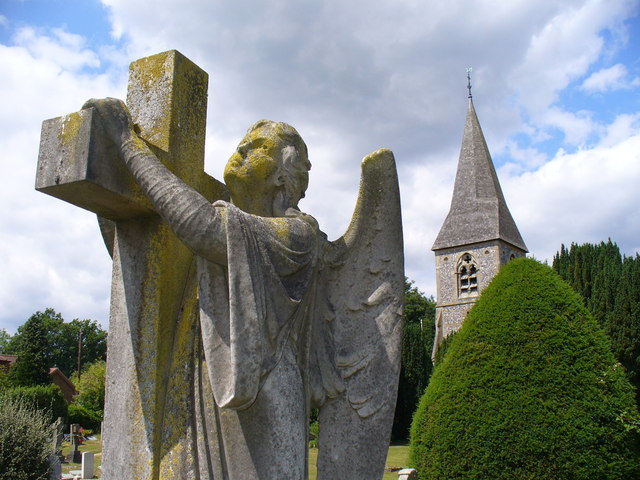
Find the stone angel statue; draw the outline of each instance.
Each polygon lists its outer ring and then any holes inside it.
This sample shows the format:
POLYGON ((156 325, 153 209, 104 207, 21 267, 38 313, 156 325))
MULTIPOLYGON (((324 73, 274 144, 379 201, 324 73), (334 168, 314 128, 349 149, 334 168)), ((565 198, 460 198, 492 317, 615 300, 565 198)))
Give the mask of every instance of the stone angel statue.
POLYGON ((184 421, 197 426, 192 449, 175 469, 181 473, 159 473, 158 478, 303 480, 307 478, 309 409, 319 408, 319 438, 318 479, 332 480, 343 478, 369 480, 382 477, 395 405, 400 365, 404 274, 400 201, 393 152, 383 149, 369 155, 363 160, 360 192, 351 224, 341 239, 329 241, 314 218, 297 209, 307 187, 310 164, 305 143, 293 126, 263 119, 252 126, 227 163, 223 176, 232 201, 210 202, 166 168, 137 134, 125 103, 115 99, 91 100, 84 106, 95 108, 126 166, 169 227, 196 256, 199 312, 198 338, 194 364, 193 411, 187 419, 164 419, 166 424, 184 421))

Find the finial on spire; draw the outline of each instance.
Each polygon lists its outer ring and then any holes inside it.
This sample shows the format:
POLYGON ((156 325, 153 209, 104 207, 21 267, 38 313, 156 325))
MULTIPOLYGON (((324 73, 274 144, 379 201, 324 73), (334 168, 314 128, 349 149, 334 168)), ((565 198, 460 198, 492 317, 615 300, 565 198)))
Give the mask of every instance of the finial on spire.
POLYGON ((468 94, 468 98, 471 99, 472 97, 471 89, 472 87, 471 82, 470 75, 472 71, 472 67, 469 67, 466 69, 468 82, 467 87, 469 93, 468 94))

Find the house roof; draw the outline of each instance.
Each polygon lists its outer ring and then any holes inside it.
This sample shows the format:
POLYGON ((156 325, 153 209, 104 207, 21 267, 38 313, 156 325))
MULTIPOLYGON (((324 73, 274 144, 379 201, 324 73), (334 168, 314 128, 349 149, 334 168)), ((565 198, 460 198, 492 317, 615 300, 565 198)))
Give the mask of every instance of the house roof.
POLYGON ((62 392, 64 397, 67 402, 71 402, 73 400, 73 396, 78 393, 76 389, 74 384, 56 367, 49 368, 49 375, 53 382, 59 387, 62 392))
POLYGON ((14 355, 0 354, 0 364, 11 365, 17 360, 18 356, 14 355))

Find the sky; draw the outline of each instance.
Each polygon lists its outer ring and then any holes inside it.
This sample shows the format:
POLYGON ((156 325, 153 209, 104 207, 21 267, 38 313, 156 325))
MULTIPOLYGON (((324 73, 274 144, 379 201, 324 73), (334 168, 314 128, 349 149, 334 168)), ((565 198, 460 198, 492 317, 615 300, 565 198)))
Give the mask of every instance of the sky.
POLYGON ((436 295, 433 243, 449 209, 468 102, 466 70, 472 66, 473 101, 509 207, 532 256, 550 263, 562 244, 615 240, 625 255, 635 255, 640 249, 640 0, 379 0, 375 2, 358 0, 154 0, 0 0, 0 169, 0 327, 12 334, 33 313, 51 306, 67 320, 90 318, 108 326, 111 265, 93 214, 34 190, 41 121, 79 110, 86 99, 111 96, 125 99, 129 63, 139 58, 175 48, 210 74, 205 171, 221 180, 224 165, 249 126, 262 117, 295 125, 308 145, 312 166, 308 195, 299 206, 316 218, 331 240, 339 237, 346 229, 355 205, 362 157, 381 147, 390 148, 395 154, 400 182, 404 235, 406 275, 427 295, 436 295))

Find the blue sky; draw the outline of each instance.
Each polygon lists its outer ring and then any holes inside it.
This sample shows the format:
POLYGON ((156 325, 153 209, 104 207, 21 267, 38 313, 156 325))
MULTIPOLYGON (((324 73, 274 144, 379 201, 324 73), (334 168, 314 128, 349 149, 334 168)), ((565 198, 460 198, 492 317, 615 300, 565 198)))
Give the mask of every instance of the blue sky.
POLYGON ((12 45, 11 36, 15 30, 24 27, 53 28, 63 28, 68 31, 83 36, 86 40, 89 47, 93 48, 113 41, 110 35, 111 28, 107 16, 108 11, 99 1, 89 0, 3 0, 0 10, 1 14, 7 18, 10 23, 9 28, 0 29, 0 41, 5 45, 12 45))
POLYGON ((640 27, 639 0, 542 0, 536 1, 438 0, 426 3, 410 0, 285 2, 281 0, 158 0, 152 3, 135 0, 2 0, 0 7, 0 102, 0 148, 5 188, 0 193, 0 327, 12 332, 34 311, 52 307, 68 318, 93 318, 107 325, 111 266, 92 215, 33 190, 41 121, 78 110, 87 98, 125 95, 129 61, 169 49, 178 49, 210 74, 206 171, 220 179, 225 162, 250 124, 263 117, 293 124, 307 141, 313 165, 308 193, 300 208, 315 216, 331 239, 340 236, 351 218, 359 179, 359 162, 367 153, 384 146, 395 151, 401 184, 407 274, 427 295, 435 294, 434 261, 430 249, 448 210, 467 106, 466 68, 472 66, 474 102, 512 214, 532 255, 549 261, 562 244, 616 240, 625 254, 634 255, 640 248, 640 220, 637 187, 640 182, 640 27))

